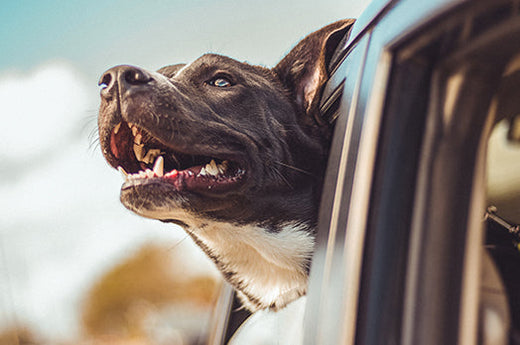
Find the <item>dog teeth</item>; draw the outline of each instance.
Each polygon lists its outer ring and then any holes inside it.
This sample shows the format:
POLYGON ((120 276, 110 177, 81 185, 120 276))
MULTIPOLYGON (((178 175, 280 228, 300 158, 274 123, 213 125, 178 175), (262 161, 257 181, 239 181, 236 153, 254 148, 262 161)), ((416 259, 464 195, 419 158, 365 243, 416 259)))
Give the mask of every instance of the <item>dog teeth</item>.
POLYGON ((216 160, 211 160, 211 162, 207 164, 203 167, 202 168, 199 173, 198 176, 205 176, 209 175, 217 177, 219 175, 223 175, 226 171, 228 167, 228 161, 223 161, 222 163, 218 164, 214 161, 216 160))
POLYGON ((213 160, 211 160, 211 162, 205 166, 205 172, 210 175, 216 176, 219 174, 219 170, 215 161, 213 160))
POLYGON ((144 178, 151 178, 155 177, 155 176, 154 172, 150 169, 145 169, 147 170, 142 170, 135 174, 129 175, 129 179, 144 178))
POLYGON ((156 160, 154 164, 153 171, 157 176, 162 177, 164 173, 164 158, 161 156, 159 156, 156 160))
POLYGON ((140 161, 142 161, 144 155, 143 150, 144 145, 139 145, 135 143, 134 142, 133 148, 136 158, 140 161))
POLYGON ((159 149, 150 149, 146 154, 141 160, 143 162, 147 164, 153 163, 157 157, 161 154, 161 150, 159 149))
POLYGON ((134 126, 132 126, 131 131, 132 129, 132 133, 134 137, 136 136, 138 132, 138 128, 134 126))
POLYGON ((226 171, 228 167, 228 161, 226 161, 228 160, 224 161, 220 164, 217 166, 220 174, 224 174, 226 171))
POLYGON ((142 141, 142 135, 141 133, 137 133, 134 138, 134 143, 139 144, 137 145, 141 145, 142 141))
MULTIPOLYGON (((148 151, 142 161, 146 162, 146 163, 154 161, 153 169, 142 170, 133 174, 129 174, 119 165, 118 170, 125 181, 126 182, 130 182, 138 179, 157 178, 157 177, 174 178, 179 172, 175 169, 165 174, 164 171, 164 159, 159 149, 153 149, 148 151)), ((211 162, 202 167, 197 176, 203 176, 222 177, 228 168, 229 163, 228 161, 224 161, 219 164, 216 163, 215 160, 211 160, 211 162)), ((137 145, 134 145, 134 149, 138 150, 139 153, 142 148, 137 145)), ((187 173, 190 177, 194 175, 192 171, 187 171, 187 173)))

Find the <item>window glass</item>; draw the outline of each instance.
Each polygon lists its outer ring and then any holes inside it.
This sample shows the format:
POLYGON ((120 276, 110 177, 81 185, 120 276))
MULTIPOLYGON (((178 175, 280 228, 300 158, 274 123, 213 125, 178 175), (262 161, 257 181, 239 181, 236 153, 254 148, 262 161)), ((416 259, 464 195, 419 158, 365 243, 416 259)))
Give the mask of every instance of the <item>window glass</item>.
POLYGON ((487 185, 488 193, 488 205, 495 205, 499 215, 514 223, 520 223, 520 142, 508 140, 509 120, 502 120, 494 128, 489 140, 488 151, 487 171, 488 181, 487 185))
POLYGON ((510 120, 501 120, 493 129, 488 142, 487 163, 487 201, 488 207, 485 252, 481 286, 480 324, 481 328, 482 344, 505 344, 507 340, 498 340, 519 333, 520 326, 520 236, 514 234, 516 224, 520 223, 520 142, 510 139, 510 120), (486 262, 488 255, 492 260, 493 266, 486 262))

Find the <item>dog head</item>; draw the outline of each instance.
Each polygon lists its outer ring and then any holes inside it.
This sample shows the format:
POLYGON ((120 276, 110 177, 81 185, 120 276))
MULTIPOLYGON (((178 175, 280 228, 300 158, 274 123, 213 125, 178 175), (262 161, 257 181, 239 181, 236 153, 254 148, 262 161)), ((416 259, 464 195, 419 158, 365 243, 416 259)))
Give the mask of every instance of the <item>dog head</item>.
MULTIPOLYGON (((190 231, 204 227, 209 221, 224 224, 256 226, 270 233, 280 232, 285 223, 305 224, 309 230, 315 225, 323 175, 325 169, 331 128, 317 123, 318 102, 324 84, 328 77, 326 65, 340 39, 351 27, 353 20, 344 20, 330 25, 306 37, 273 69, 250 65, 221 55, 207 54, 188 64, 171 65, 152 72, 134 66, 117 66, 104 73, 100 81, 102 87, 99 126, 101 148, 108 162, 126 175, 121 191, 121 201, 126 207, 142 216, 180 224, 190 231)), ((212 257, 217 251, 207 243, 201 244, 212 257)), ((307 259, 297 264, 300 270, 306 271, 307 259)))
POLYGON ((333 24, 305 38, 273 69, 253 66, 219 55, 207 54, 189 64, 168 66, 154 72, 131 66, 118 66, 107 71, 102 77, 101 106, 99 120, 100 143, 105 157, 112 166, 123 168, 129 175, 152 169, 158 158, 162 157, 153 176, 158 175, 162 163, 162 178, 137 177, 129 178, 122 188, 121 199, 126 207, 146 217, 186 223, 184 219, 176 219, 174 210, 182 210, 198 216, 238 223, 264 223, 272 225, 291 219, 314 221, 316 206, 314 200, 321 183, 327 151, 327 133, 330 129, 316 124, 317 101, 327 76, 325 64, 339 32, 347 30, 353 21, 349 20, 333 24))

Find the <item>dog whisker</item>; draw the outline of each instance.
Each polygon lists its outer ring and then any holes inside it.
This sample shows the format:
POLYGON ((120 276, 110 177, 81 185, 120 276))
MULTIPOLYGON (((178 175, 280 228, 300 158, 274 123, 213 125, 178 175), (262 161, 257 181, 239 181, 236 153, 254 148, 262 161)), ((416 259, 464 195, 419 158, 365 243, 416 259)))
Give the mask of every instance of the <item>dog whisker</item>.
POLYGON ((276 167, 270 166, 269 166, 272 172, 276 174, 280 179, 292 189, 294 189, 294 188, 287 178, 283 175, 281 171, 279 171, 276 167))
POLYGON ((96 138, 95 140, 89 143, 89 145, 88 149, 93 152, 98 150, 100 147, 100 143, 99 138, 96 138))
POLYGON ((189 238, 189 236, 187 233, 185 236, 176 243, 172 245, 172 246, 168 248, 168 251, 172 252, 178 247, 188 238, 189 238))
POLYGON ((88 136, 89 144, 88 148, 93 151, 98 149, 100 146, 100 139, 97 128, 93 128, 89 134, 88 136))
POLYGON ((278 161, 274 161, 274 163, 282 166, 293 170, 309 176, 315 177, 315 175, 309 172, 299 168, 295 167, 291 165, 286 164, 278 161))

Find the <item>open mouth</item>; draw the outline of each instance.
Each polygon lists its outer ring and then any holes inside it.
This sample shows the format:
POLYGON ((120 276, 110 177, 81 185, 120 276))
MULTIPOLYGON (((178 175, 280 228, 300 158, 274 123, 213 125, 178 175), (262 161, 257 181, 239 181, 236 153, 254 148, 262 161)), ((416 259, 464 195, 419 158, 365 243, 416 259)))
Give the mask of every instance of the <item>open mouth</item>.
POLYGON ((186 190, 204 192, 225 192, 238 186, 244 179, 246 172, 239 164, 231 160, 209 156, 191 154, 178 151, 162 143, 147 131, 131 123, 121 122, 113 128, 110 137, 110 151, 117 161, 118 169, 122 174, 125 180, 125 186, 153 182, 163 182, 173 185, 177 191, 186 190))

